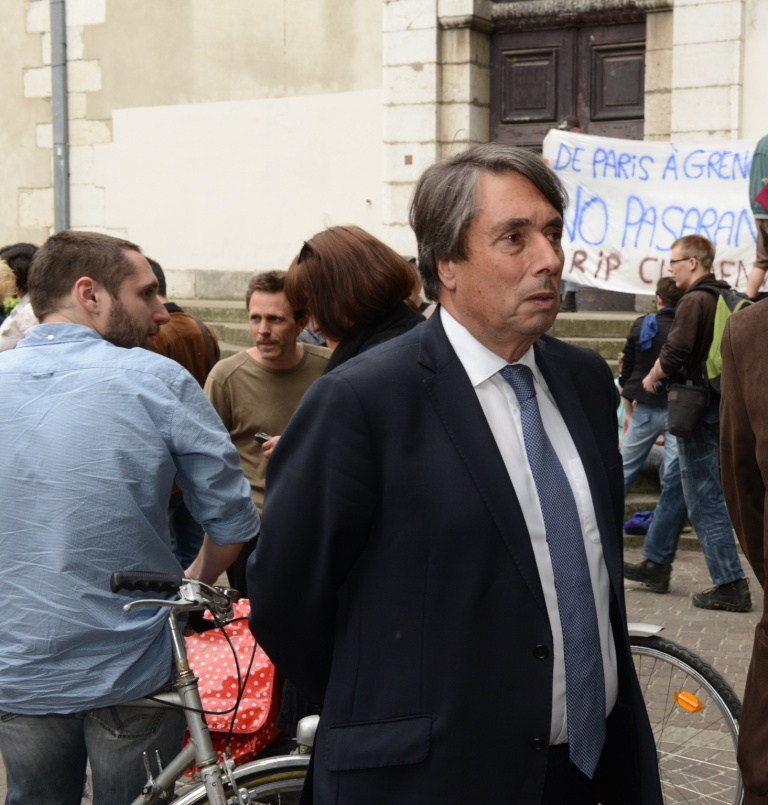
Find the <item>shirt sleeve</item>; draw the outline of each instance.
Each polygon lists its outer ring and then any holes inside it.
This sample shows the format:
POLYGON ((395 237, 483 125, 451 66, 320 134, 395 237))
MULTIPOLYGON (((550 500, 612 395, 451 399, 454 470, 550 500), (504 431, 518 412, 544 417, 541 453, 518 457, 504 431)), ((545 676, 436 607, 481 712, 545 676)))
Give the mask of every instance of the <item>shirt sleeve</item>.
POLYGON ((679 372, 682 368, 690 365, 696 350, 696 343, 699 333, 703 311, 702 305, 709 299, 709 293, 705 292, 688 294, 682 298, 678 304, 674 320, 667 339, 659 354, 660 365, 663 372, 668 376, 679 372))
POLYGON ((220 545, 251 540, 258 534, 260 523, 259 516, 251 496, 250 486, 243 473, 239 456, 224 425, 194 378, 185 371, 181 371, 176 382, 179 405, 175 405, 170 428, 171 449, 177 469, 177 482, 183 491, 185 502, 194 519, 201 524, 212 541, 220 545))

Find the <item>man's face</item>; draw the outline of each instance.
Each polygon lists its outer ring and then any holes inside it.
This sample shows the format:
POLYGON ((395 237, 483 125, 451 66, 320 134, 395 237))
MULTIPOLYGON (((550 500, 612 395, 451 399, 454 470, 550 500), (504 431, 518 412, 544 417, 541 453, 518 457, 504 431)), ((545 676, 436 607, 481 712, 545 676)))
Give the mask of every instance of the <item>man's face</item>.
POLYGON ((121 284, 117 299, 113 299, 109 308, 106 323, 101 333, 102 337, 113 344, 124 348, 141 347, 148 347, 161 326, 171 319, 157 295, 157 281, 147 261, 140 253, 127 250, 124 254, 134 267, 134 272, 126 277, 121 284))
POLYGON ((689 287, 693 280, 692 270, 694 269, 697 263, 695 258, 689 258, 685 255, 681 246, 677 245, 671 249, 670 256, 670 272, 678 288, 685 290, 689 287))
POLYGON ((483 172, 479 178, 476 193, 478 213, 467 229, 468 258, 463 261, 437 261, 443 287, 440 300, 451 314, 488 348, 508 361, 517 360, 537 338, 551 328, 559 308, 559 286, 564 260, 561 243, 563 225, 561 216, 528 179, 518 174, 497 175, 483 172))
POLYGON ((292 368, 300 360, 300 353, 296 340, 306 323, 305 319, 297 322, 283 292, 271 293, 256 291, 252 294, 249 304, 249 316, 251 336, 257 353, 253 357, 263 364, 272 368, 292 368))

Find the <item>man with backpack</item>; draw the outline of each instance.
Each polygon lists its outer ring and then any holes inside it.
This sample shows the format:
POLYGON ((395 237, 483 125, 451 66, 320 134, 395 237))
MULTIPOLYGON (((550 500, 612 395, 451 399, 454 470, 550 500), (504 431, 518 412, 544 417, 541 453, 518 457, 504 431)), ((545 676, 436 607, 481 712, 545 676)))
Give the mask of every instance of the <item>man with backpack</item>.
MULTIPOLYGON (((732 528, 724 501, 719 469, 719 392, 708 379, 707 361, 716 333, 716 312, 722 296, 732 293, 728 284, 715 278, 711 271, 715 255, 715 245, 701 235, 688 235, 677 240, 671 245, 670 270, 676 284, 684 293, 677 307, 674 323, 655 363, 642 384, 648 393, 657 393, 657 383, 668 378, 674 383, 689 382, 708 389, 708 401, 700 420, 687 437, 678 437, 679 460, 683 483, 683 492, 691 523, 700 541, 714 587, 692 596, 695 607, 742 612, 750 611, 752 605, 748 584, 738 556, 732 528)), ((656 592, 666 592, 679 536, 675 531, 663 527, 664 518, 659 516, 669 507, 679 505, 663 489, 654 519, 643 545, 644 561, 638 564, 625 563, 624 570, 626 579, 642 582, 656 592)))

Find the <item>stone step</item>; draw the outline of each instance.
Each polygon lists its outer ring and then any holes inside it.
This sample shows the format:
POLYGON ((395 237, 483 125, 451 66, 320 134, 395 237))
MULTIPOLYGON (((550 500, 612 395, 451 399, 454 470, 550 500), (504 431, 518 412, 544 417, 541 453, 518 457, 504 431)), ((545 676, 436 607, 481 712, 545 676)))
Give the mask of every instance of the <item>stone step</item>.
POLYGON ((568 340, 572 337, 592 337, 613 338, 625 340, 633 323, 639 314, 635 312, 591 312, 559 313, 549 333, 564 340, 568 340))
POLYGON ((241 349, 252 346, 253 344, 250 334, 250 329, 248 323, 212 321, 208 320, 207 322, 215 332, 217 339, 221 342, 226 342, 237 346, 241 349))

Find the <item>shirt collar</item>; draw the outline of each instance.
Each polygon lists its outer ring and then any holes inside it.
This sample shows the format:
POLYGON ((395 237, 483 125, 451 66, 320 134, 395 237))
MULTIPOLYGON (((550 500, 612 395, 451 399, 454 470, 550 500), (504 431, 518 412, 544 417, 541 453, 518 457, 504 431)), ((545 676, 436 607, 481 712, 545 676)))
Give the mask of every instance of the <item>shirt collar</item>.
POLYGON ((24 338, 17 344, 17 348, 35 346, 48 343, 59 343, 80 341, 91 338, 103 340, 101 335, 88 326, 64 322, 56 323, 49 323, 39 324, 30 328, 24 338))
MULTIPOLYGON (((475 388, 495 375, 509 363, 487 348, 476 339, 469 330, 457 321, 443 306, 439 308, 442 323, 447 337, 468 375, 471 383, 475 388)), ((546 386, 536 364, 532 345, 515 364, 524 364, 530 368, 537 383, 546 389, 546 386)))

